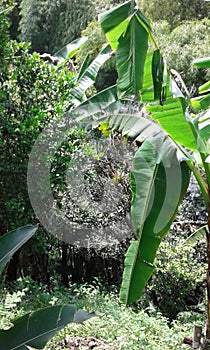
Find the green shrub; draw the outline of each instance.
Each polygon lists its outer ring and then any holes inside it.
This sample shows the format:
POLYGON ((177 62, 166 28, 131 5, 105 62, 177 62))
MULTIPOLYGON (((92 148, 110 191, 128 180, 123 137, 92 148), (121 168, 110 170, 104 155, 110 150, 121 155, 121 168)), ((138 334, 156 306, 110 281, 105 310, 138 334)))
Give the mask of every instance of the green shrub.
POLYGON ((8 42, 7 48, 10 53, 2 58, 6 63, 0 77, 0 100, 1 104, 0 111, 0 133, 1 137, 0 146, 1 175, 0 190, 2 199, 0 207, 0 214, 2 226, 7 226, 7 229, 12 229, 30 222, 31 212, 28 198, 26 180, 26 172, 29 154, 33 144, 46 122, 58 114, 63 112, 68 105, 65 98, 69 95, 73 82, 71 75, 67 71, 60 74, 52 67, 44 63, 37 54, 28 54, 29 47, 25 44, 14 42, 8 42))
POLYGON ((157 308, 159 309, 162 314, 171 320, 176 318, 179 313, 193 308, 202 303, 205 298, 204 277, 204 267, 196 257, 198 254, 195 247, 183 246, 183 240, 174 239, 176 243, 165 240, 160 246, 156 260, 156 267, 154 275, 153 275, 149 284, 149 294, 157 308))
MULTIPOLYGON (((34 222, 34 214, 29 200, 27 188, 27 172, 28 158, 33 144, 45 125, 52 118, 62 114, 71 104, 70 95, 71 90, 74 85, 74 79, 73 74, 66 69, 59 72, 52 66, 45 63, 37 53, 29 54, 30 48, 28 44, 20 43, 9 40, 8 31, 8 21, 3 13, 0 22, 0 106, 0 173, 1 177, 0 182, 0 194, 1 198, 0 207, 0 218, 1 222, 0 235, 9 230, 34 222)), ((39 238, 42 242, 40 251, 40 255, 46 253, 47 238, 40 233, 39 238)), ((11 263, 17 273, 17 264, 15 258, 11 263)), ((33 266, 35 268, 37 260, 33 266)), ((38 258, 37 251, 35 256, 38 258)))

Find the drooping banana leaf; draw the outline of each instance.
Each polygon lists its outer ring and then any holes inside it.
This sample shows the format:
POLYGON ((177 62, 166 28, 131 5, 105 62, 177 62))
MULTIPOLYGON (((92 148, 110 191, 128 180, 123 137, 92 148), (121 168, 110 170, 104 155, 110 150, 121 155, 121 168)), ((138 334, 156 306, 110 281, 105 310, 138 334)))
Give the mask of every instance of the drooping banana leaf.
POLYGON ((38 228, 38 226, 37 226, 27 225, 29 226, 22 227, 15 230, 7 233, 0 237, 0 273, 2 272, 5 267, 7 263, 12 257, 15 252, 24 244, 34 235, 38 228))
POLYGON ((117 113, 105 118, 100 118, 94 123, 106 121, 110 127, 133 139, 143 143, 134 158, 134 169, 131 174, 131 184, 133 195, 132 211, 131 211, 134 228, 136 232, 137 239, 131 243, 126 255, 125 266, 120 294, 120 298, 124 303, 129 304, 139 299, 146 284, 154 269, 153 264, 157 250, 162 239, 169 230, 170 226, 173 221, 177 211, 178 206, 184 195, 188 186, 190 178, 190 171, 184 160, 187 159, 183 153, 180 159, 177 154, 177 147, 173 142, 164 132, 160 126, 151 120, 140 115, 119 114, 117 113))
POLYGON ((87 41, 88 37, 84 36, 82 37, 77 39, 68 44, 61 49, 55 53, 55 55, 59 60, 59 68, 62 64, 63 65, 76 54, 81 46, 82 45, 87 41))
POLYGON ((154 91, 154 100, 159 99, 160 105, 162 102, 162 93, 163 83, 164 65, 164 61, 159 49, 158 49, 153 52, 152 63, 152 75, 154 91))
POLYGON ((110 105, 111 105, 117 101, 118 101, 117 89, 116 85, 114 85, 96 94, 85 101, 69 112, 67 112, 70 118, 77 118, 78 121, 88 117, 94 116, 93 115, 108 109, 110 105))
POLYGON ((200 239, 205 239, 206 237, 206 235, 208 231, 208 226, 206 225, 204 225, 194 232, 185 240, 184 244, 188 245, 192 245, 192 246, 196 244, 200 239))
POLYGON ((119 132, 124 136, 126 136, 138 142, 142 143, 149 137, 161 137, 166 135, 162 129, 159 125, 148 118, 142 116, 142 114, 131 114, 129 113, 125 114, 120 112, 120 104, 119 107, 119 112, 117 106, 115 108, 115 113, 109 114, 95 119, 94 126, 107 122, 110 128, 119 132))
POLYGON ((72 90, 72 99, 76 107, 77 106, 83 102, 85 91, 95 83, 98 72, 101 67, 111 56, 110 55, 111 46, 108 43, 102 50, 99 54, 92 62, 83 72, 80 78, 77 82, 78 85, 72 90))
POLYGON ((82 322, 91 318, 95 316, 94 312, 89 314, 85 311, 81 310, 76 311, 75 305, 59 305, 57 306, 53 306, 38 310, 27 314, 17 319, 13 323, 13 327, 7 330, 0 330, 0 350, 20 350, 29 349, 29 347, 36 349, 43 349, 46 344, 53 336, 70 322, 82 322))
POLYGON ((168 137, 155 137, 144 142, 137 152, 134 159, 134 169, 131 174, 131 184, 133 195, 132 209, 131 211, 133 223, 136 233, 136 240, 131 243, 126 255, 123 277, 120 293, 120 299, 126 304, 130 304, 140 298, 144 288, 154 269, 153 263, 155 258, 156 252, 162 239, 169 230, 171 224, 177 212, 178 206, 184 195, 188 186, 190 178, 190 172, 184 161, 182 163, 177 157, 176 148, 168 137))

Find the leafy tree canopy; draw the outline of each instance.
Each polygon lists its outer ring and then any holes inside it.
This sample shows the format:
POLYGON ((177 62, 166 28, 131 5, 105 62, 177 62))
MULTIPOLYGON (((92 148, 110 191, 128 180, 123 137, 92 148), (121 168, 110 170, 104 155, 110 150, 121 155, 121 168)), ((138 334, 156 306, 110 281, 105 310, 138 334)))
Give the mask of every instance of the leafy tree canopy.
POLYGON ((167 20, 172 28, 176 27, 181 22, 184 20, 189 20, 202 19, 210 16, 210 6, 209 2, 202 0, 195 0, 191 1, 187 0, 178 1, 170 0, 143 0, 139 2, 139 6, 144 13, 155 22, 161 20, 167 20))

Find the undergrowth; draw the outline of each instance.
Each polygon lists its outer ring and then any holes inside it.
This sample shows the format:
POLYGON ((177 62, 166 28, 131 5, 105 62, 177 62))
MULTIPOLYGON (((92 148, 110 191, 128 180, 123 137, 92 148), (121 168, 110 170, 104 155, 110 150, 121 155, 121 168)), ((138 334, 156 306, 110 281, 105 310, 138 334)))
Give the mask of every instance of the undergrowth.
POLYGON ((107 346, 107 349, 114 350, 137 350, 142 349, 155 350, 186 349, 186 345, 182 344, 184 336, 191 336, 194 322, 199 323, 204 323, 204 315, 201 313, 190 312, 180 313, 175 321, 169 323, 168 319, 162 316, 151 303, 142 310, 137 306, 127 308, 119 302, 117 294, 114 290, 109 292, 105 291, 103 287, 98 281, 94 281, 92 285, 73 285, 68 289, 57 287, 56 282, 50 293, 44 285, 39 284, 28 278, 18 280, 16 284, 12 286, 12 293, 7 289, 1 289, 0 323, 0 327, 5 329, 11 326, 13 320, 27 312, 46 306, 66 303, 69 304, 74 303, 79 308, 86 309, 88 312, 95 311, 98 316, 82 324, 71 324, 64 329, 48 343, 44 350, 59 350, 64 349, 64 340, 66 336, 93 337, 99 339, 103 339, 107 346))

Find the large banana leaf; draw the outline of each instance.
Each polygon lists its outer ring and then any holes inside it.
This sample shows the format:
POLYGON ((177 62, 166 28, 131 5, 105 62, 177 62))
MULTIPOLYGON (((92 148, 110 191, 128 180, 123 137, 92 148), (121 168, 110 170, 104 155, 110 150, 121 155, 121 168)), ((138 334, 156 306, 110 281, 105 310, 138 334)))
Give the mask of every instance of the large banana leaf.
POLYGON ((0 330, 0 350, 25 350, 31 347, 37 349, 43 349, 46 344, 53 336, 70 322, 82 322, 91 318, 95 316, 95 313, 87 314, 86 311, 80 310, 76 311, 76 307, 73 305, 60 305, 49 307, 39 310, 33 312, 25 315, 19 318, 13 322, 13 327, 7 330, 0 330))
POLYGON ((146 284, 154 269, 153 264, 157 250, 161 240, 168 231, 177 211, 178 206, 184 195, 188 186, 190 177, 189 170, 185 163, 180 161, 177 157, 176 148, 170 140, 166 137, 156 137, 145 141, 138 151, 134 159, 134 169, 131 174, 131 184, 133 193, 132 212, 132 218, 137 237, 131 244, 126 254, 125 265, 120 293, 120 298, 124 303, 129 304, 139 299, 146 284))
POLYGON ((148 47, 148 32, 142 24, 138 18, 138 14, 134 14, 131 18, 127 27, 125 34, 121 35, 119 39, 119 43, 117 47, 116 55, 116 59, 118 76, 118 80, 117 82, 119 93, 123 95, 134 94, 136 95, 139 91, 143 84, 143 80, 144 66, 145 61, 148 47))
POLYGON ((101 67, 110 57, 110 52, 111 48, 109 44, 108 44, 99 54, 86 69, 84 69, 80 75, 80 77, 77 82, 78 85, 72 90, 72 98, 75 105, 77 106, 81 103, 82 103, 84 98, 84 94, 88 88, 92 86, 95 83, 98 72, 101 67))
POLYGON ((0 273, 2 272, 7 263, 12 257, 15 252, 24 244, 34 235, 38 228, 38 226, 34 226, 28 225, 29 226, 22 227, 15 230, 7 233, 0 237, 0 273))
POLYGON ((159 61, 153 59, 155 55, 149 54, 145 63, 144 80, 144 84, 141 93, 142 101, 147 104, 145 109, 150 113, 150 117, 158 122, 167 134, 171 136, 176 142, 190 149, 195 150, 196 148, 196 141, 190 125, 185 117, 186 101, 176 82, 172 76, 168 77, 166 71, 161 64, 162 59, 160 55, 159 61), (154 84, 154 70, 160 77, 157 81, 158 85, 155 93, 153 82, 154 84), (159 102, 154 102, 154 96, 159 98, 159 102), (159 69, 155 68, 153 64, 160 65, 159 69), (162 92, 161 89, 161 84, 162 86, 162 92))
POLYGON ((107 122, 111 129, 119 131, 121 134, 141 143, 143 143, 147 138, 152 137, 161 137, 166 135, 160 126, 148 118, 142 116, 142 114, 124 114, 120 113, 120 105, 115 107, 115 113, 109 114, 111 115, 106 115, 95 120, 94 125, 96 126, 105 122, 107 122))
POLYGON ((108 122, 109 127, 120 132, 128 137, 143 143, 134 158, 134 169, 131 174, 131 184, 133 195, 132 209, 131 211, 133 224, 136 234, 136 240, 131 243, 126 255, 125 266, 120 294, 120 298, 124 303, 129 304, 139 299, 146 284, 154 269, 153 264, 157 250, 162 238, 168 232, 176 214, 178 206, 182 199, 188 186, 190 178, 190 172, 188 167, 185 162, 186 156, 182 153, 178 159, 176 146, 173 142, 164 132, 160 126, 151 120, 140 115, 132 115, 116 113, 99 119, 94 123, 108 122))
POLYGON ((113 50, 116 51, 116 60, 118 76, 118 80, 117 84, 120 95, 137 94, 142 86, 143 82, 144 62, 145 64, 146 55, 148 47, 148 38, 151 31, 150 24, 146 18, 136 6, 134 1, 129 1, 121 5, 104 13, 99 16, 99 21, 103 30, 107 37, 113 50))
POLYGON ((114 85, 104 90, 103 90, 90 98, 86 100, 78 106, 70 111, 71 112, 67 112, 68 116, 72 118, 76 118, 77 121, 82 120, 85 118, 90 117, 107 109, 118 100, 117 88, 116 85, 114 85))

